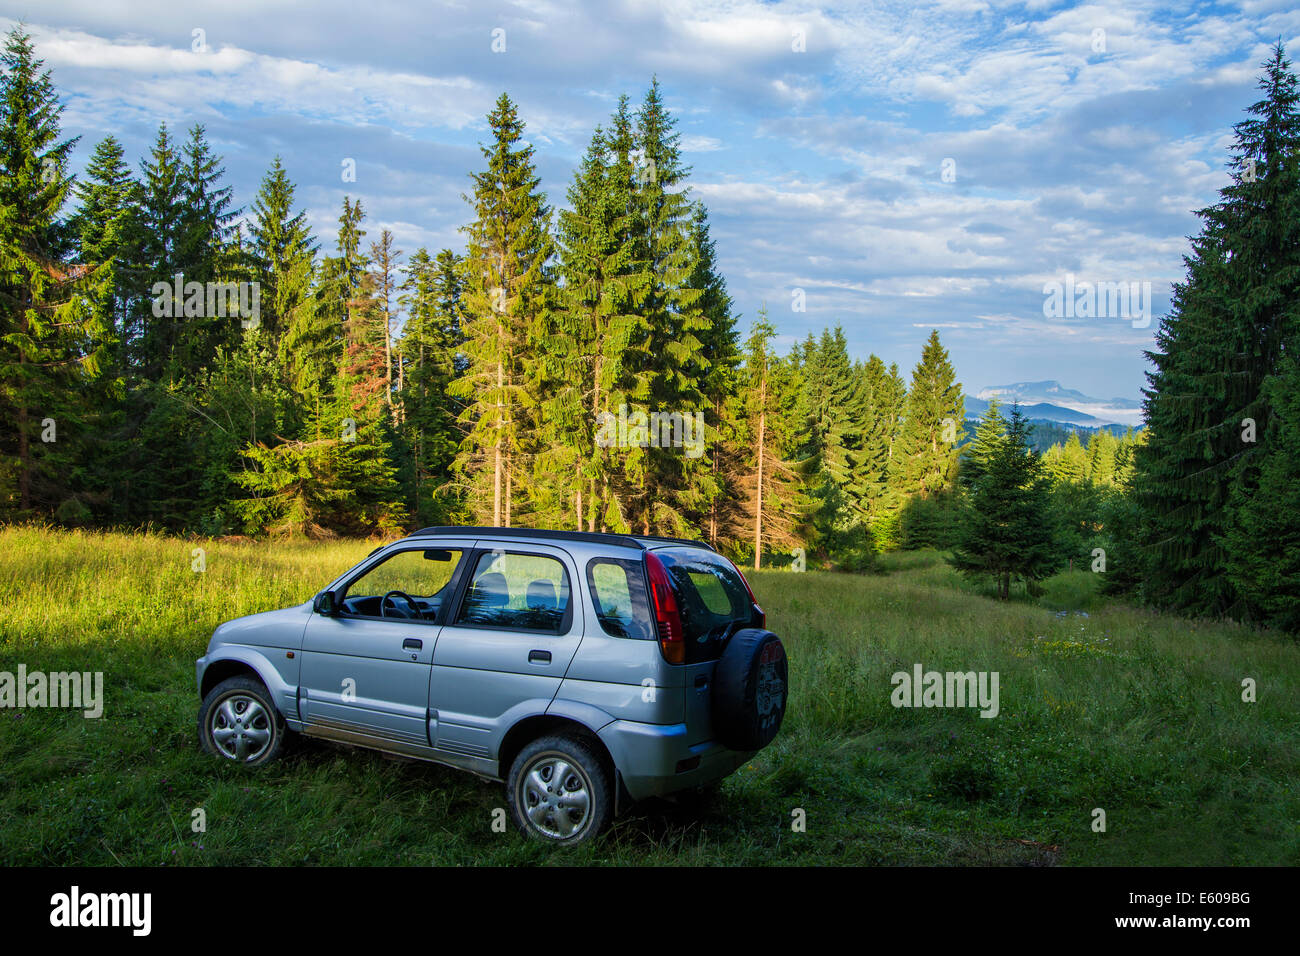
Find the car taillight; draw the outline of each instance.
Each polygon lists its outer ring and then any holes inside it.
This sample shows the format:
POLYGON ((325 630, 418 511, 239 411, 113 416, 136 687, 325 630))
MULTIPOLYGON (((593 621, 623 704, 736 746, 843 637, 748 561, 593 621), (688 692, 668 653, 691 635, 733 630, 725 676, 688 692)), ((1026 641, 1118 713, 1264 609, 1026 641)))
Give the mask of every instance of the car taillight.
POLYGON ((678 604, 666 568, 660 559, 651 552, 646 552, 645 560, 661 653, 668 663, 681 664, 685 662, 686 648, 678 604))
POLYGON ((734 569, 741 579, 749 595, 750 600, 754 613, 756 621, 755 626, 759 628, 765 628, 766 624, 765 613, 754 597, 752 589, 744 575, 734 563, 729 561, 734 569))

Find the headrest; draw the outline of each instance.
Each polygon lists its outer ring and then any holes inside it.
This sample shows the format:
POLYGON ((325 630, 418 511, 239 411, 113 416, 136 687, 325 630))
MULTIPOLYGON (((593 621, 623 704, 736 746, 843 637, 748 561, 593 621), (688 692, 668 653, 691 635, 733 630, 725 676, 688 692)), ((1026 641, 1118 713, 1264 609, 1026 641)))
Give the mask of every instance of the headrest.
POLYGON ((508 604, 509 596, 507 581, 505 575, 499 572, 490 572, 479 577, 474 583, 468 599, 477 607, 503 607, 508 604))
POLYGON ((558 600, 556 588, 553 582, 543 579, 539 579, 530 583, 527 590, 526 601, 528 609, 537 609, 558 610, 558 600))

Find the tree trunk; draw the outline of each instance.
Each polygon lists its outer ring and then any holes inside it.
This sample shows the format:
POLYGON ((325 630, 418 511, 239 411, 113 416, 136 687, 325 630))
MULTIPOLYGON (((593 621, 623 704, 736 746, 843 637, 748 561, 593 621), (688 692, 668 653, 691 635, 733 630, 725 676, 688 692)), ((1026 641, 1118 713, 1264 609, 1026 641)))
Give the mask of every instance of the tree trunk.
MULTIPOLYGON (((601 407, 600 384, 603 365, 603 355, 597 354, 595 363, 592 402, 592 417, 593 437, 598 424, 601 407)), ((603 503, 603 499, 597 499, 597 476, 593 474, 591 485, 591 495, 588 504, 588 521, 589 531, 596 531, 597 511, 604 511, 598 502, 603 503)), ((593 439, 593 454, 600 466, 594 471, 602 474, 606 465, 605 450, 596 445, 593 439)))
POLYGON ((576 530, 581 531, 583 530, 581 462, 575 462, 575 478, 576 476, 574 498, 575 508, 576 530))
MULTIPOLYGON (((31 474, 31 466, 28 427, 28 409, 25 403, 17 409, 17 418, 20 468, 19 477, 20 509, 25 512, 31 508, 30 484, 31 474)), ((25 356, 19 359, 22 364, 26 364, 25 356)))
POLYGON ((763 561, 763 463, 767 453, 767 371, 764 367, 763 376, 758 383, 758 489, 755 493, 754 522, 754 570, 758 571, 763 561))
MULTIPOLYGON (((494 526, 499 527, 503 526, 501 500, 503 473, 501 446, 505 432, 505 415, 503 397, 505 378, 505 359, 499 357, 497 364, 497 454, 494 496, 494 526)), ((506 330, 504 318, 504 301, 498 302, 494 301, 490 306, 498 314, 498 341, 505 357, 510 357, 505 342, 506 330)), ((501 298, 504 299, 510 285, 505 274, 505 250, 497 248, 498 277, 501 284, 501 298)), ((509 499, 507 490, 506 507, 507 512, 509 507, 509 499)))
POLYGON ((493 527, 501 527, 502 475, 502 457, 501 450, 503 426, 503 414, 500 393, 503 386, 503 368, 499 360, 497 380, 498 387, 497 410, 497 432, 494 448, 494 489, 493 512, 493 527))
POLYGON ((507 451, 505 461, 505 499, 503 519, 504 519, 504 527, 511 527, 512 501, 512 455, 507 451))
MULTIPOLYGON (((715 494, 710 503, 709 538, 710 545, 716 547, 717 541, 717 528, 718 494, 715 494)), ((719 442, 715 440, 713 458, 713 476, 716 482, 721 486, 721 482, 718 476, 720 466, 719 459, 720 455, 719 442)), ((721 402, 715 402, 715 414, 720 429, 722 419, 721 402)))
POLYGON ((760 380, 760 402, 759 435, 757 462, 757 480, 756 501, 754 570, 760 570, 762 550, 763 479, 764 469, 766 409, 766 375, 760 380))
MULTIPOLYGON (((31 460, 28 429, 29 415, 26 398, 23 398, 17 412, 17 419, 20 467, 19 478, 20 509, 25 512, 31 508, 30 484, 31 480, 31 460)), ((26 308, 22 308, 20 328, 25 338, 30 332, 30 325, 26 308)), ((27 365, 27 355, 19 346, 19 365, 27 365)), ((27 378, 23 373, 19 379, 21 389, 26 384, 27 378)), ((19 303, 21 307, 26 303, 19 303)))
POLYGON ((398 424, 404 423, 405 419, 404 364, 399 355, 398 367, 398 391, 399 401, 397 405, 397 415, 396 419, 398 424))
POLYGON ((396 423, 396 412, 392 397, 392 372, 390 320, 387 303, 385 303, 384 326, 385 348, 385 374, 384 378, 385 392, 384 398, 395 425, 396 423))

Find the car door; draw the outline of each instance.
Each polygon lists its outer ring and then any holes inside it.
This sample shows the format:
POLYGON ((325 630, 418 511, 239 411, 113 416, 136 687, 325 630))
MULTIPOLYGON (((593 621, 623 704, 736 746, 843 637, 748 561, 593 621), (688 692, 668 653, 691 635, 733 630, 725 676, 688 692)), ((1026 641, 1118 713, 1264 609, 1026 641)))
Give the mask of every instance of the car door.
POLYGON ((493 549, 485 548, 481 547, 466 558, 460 598, 441 629, 433 659, 430 688, 430 707, 437 713, 436 745, 441 751, 482 758, 494 755, 504 733, 521 715, 543 712, 553 699, 581 641, 584 625, 581 604, 576 598, 577 576, 573 560, 564 549, 546 545, 503 543, 493 549))
POLYGON ((449 595, 454 592, 462 558, 472 542, 438 541, 434 548, 429 543, 398 549, 363 567, 351 580, 337 590, 337 615, 312 615, 304 635, 298 709, 309 730, 338 731, 393 740, 404 744, 430 747, 435 737, 429 705, 429 678, 439 622, 449 595), (394 596, 385 602, 383 596, 400 591, 414 603, 394 596))

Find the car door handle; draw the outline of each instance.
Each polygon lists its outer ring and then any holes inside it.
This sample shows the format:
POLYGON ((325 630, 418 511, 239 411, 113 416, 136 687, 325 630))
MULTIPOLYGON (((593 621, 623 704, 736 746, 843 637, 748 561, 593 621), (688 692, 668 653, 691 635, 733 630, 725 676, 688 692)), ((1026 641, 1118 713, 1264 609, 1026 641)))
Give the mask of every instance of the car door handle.
POLYGON ((529 663, 536 663, 549 664, 551 661, 551 652, 543 650, 534 649, 529 652, 528 659, 529 663))
POLYGON ((408 638, 403 641, 402 646, 404 650, 418 650, 422 649, 422 640, 413 638, 408 638))

